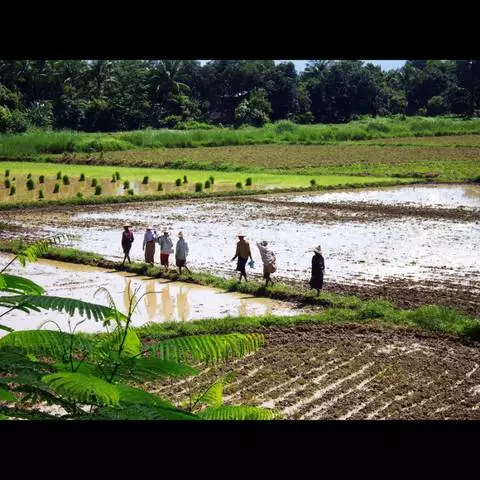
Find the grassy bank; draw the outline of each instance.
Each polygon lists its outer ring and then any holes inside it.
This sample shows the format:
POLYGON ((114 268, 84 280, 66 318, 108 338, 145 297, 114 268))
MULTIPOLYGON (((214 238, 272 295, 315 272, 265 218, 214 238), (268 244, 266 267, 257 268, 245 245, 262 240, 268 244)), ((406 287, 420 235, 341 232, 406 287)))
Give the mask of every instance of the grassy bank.
POLYGON ((177 148, 264 144, 321 144, 327 142, 337 142, 404 137, 480 134, 480 121, 476 119, 409 117, 404 120, 397 118, 382 118, 353 121, 347 124, 338 124, 296 125, 290 122, 281 122, 277 124, 269 124, 261 128, 250 127, 241 129, 215 128, 208 130, 189 130, 185 131, 167 130, 151 130, 111 133, 91 133, 64 131, 48 131, 34 130, 18 135, 0 135, 0 155, 28 155, 46 153, 106 151, 121 151, 142 148, 177 148))
MULTIPOLYGON (((179 275, 176 271, 165 272, 160 268, 138 263, 123 266, 119 263, 107 260, 96 254, 65 248, 53 247, 42 257, 61 261, 95 266, 149 276, 219 288, 229 292, 238 292, 255 296, 295 302, 304 305, 315 305, 323 308, 318 313, 298 315, 293 317, 265 316, 241 317, 218 319, 210 319, 188 322, 177 322, 149 324, 136 328, 143 338, 160 338, 207 333, 225 333, 237 331, 246 331, 276 325, 287 325, 316 322, 327 323, 373 323, 377 325, 390 326, 418 327, 431 331, 459 335, 472 339, 480 340, 480 319, 461 314, 452 308, 430 305, 411 310, 396 309, 391 302, 382 299, 370 300, 362 300, 355 296, 339 295, 323 291, 319 297, 313 291, 282 283, 277 283, 266 288, 259 282, 238 283, 232 279, 226 279, 206 273, 193 273, 179 275)), ((0 251, 17 252, 26 245, 19 241, 0 242, 0 251)))

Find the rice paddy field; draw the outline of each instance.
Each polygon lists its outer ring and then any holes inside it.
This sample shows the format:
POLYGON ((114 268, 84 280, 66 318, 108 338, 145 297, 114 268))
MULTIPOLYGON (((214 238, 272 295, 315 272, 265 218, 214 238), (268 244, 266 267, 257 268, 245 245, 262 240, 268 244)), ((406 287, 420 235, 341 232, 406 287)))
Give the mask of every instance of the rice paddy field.
MULTIPOLYGON (((121 224, 131 222, 136 238, 131 253, 136 266, 143 262, 142 238, 145 226, 167 227, 173 236, 182 229, 190 245, 189 264, 195 275, 217 275, 217 289, 208 283, 199 288, 97 269, 91 276, 85 265, 39 264, 31 271, 45 281, 53 291, 86 292, 87 282, 114 285, 120 302, 131 279, 159 293, 143 306, 148 318, 137 318, 145 345, 156 341, 155 331, 168 335, 192 332, 209 323, 209 332, 217 333, 225 327, 265 333, 265 345, 258 352, 215 369, 205 368, 197 380, 201 388, 228 371, 235 371, 236 379, 225 389, 227 406, 240 403, 280 409, 286 419, 480 419, 480 384, 478 350, 480 256, 478 246, 480 219, 480 120, 410 118, 405 121, 386 119, 364 120, 345 125, 288 126, 270 125, 262 129, 124 132, 113 134, 90 134, 66 132, 30 132, 22 136, 0 136, 0 206, 7 206, 0 222, 0 240, 7 242, 70 232, 70 246, 100 255, 113 266, 121 262, 121 224), (247 284, 235 284, 237 274, 232 257, 238 230, 247 234, 255 260, 247 284), (266 288, 262 287, 262 265, 254 242, 266 239, 277 255, 276 285, 266 288), (322 245, 326 261, 324 291, 318 296, 308 288, 312 246, 322 245), (128 197, 128 189, 141 200, 138 204, 102 205, 62 205, 54 201, 78 197, 128 197), (171 198, 167 201, 146 203, 154 195, 177 193, 193 194, 201 181, 204 193, 227 192, 226 198, 171 198), (259 303, 253 297, 267 297, 283 291, 289 303, 259 303), (308 191, 311 180, 324 189, 355 186, 334 192, 308 191), (222 283, 232 286, 230 292, 252 293, 250 299, 220 292, 222 283), (11 210, 16 202, 36 202, 40 208, 11 210), (249 198, 231 196, 240 181, 249 198), (339 309, 327 301, 333 297, 346 300, 339 309), (5 185, 7 179, 17 188, 13 196, 5 185), (41 205, 40 188, 48 204, 41 205), (35 182, 32 190, 27 189, 27 180, 35 182), (330 319, 328 325, 318 322, 323 317, 330 319), (211 176, 214 184, 204 188, 211 176)), ((185 399, 185 384, 167 381, 145 387, 179 405, 185 399)))

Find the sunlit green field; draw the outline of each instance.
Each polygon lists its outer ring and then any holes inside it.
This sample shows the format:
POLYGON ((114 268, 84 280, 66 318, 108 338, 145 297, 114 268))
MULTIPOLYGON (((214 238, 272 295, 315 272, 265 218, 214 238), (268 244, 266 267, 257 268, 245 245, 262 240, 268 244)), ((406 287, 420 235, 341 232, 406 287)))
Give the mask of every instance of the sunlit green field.
MULTIPOLYGON (((9 202, 34 200, 38 198, 39 190, 43 190, 43 198, 52 200, 76 196, 80 192, 83 197, 94 196, 95 188, 91 185, 94 178, 102 188, 102 195, 125 195, 128 189, 134 189, 136 195, 159 193, 158 184, 162 182, 162 192, 191 192, 195 190, 195 183, 201 183, 204 191, 215 191, 236 190, 238 181, 242 184, 242 188, 257 189, 310 187, 312 178, 320 186, 334 186, 339 185, 391 183, 392 179, 387 177, 336 175, 312 175, 235 172, 227 172, 211 170, 166 169, 62 164, 27 162, 1 162, 0 167, 0 200, 9 202), (32 191, 27 189, 27 177, 29 173, 34 184, 32 191), (15 192, 12 196, 5 184, 8 178, 11 186, 15 186, 15 192), (214 177, 214 184, 207 190, 204 183, 214 177), (113 182, 112 177, 116 171, 121 178, 113 182), (251 178, 253 184, 247 188, 246 179, 251 178), (69 185, 64 185, 63 178, 68 175, 69 185), (55 184, 59 184, 59 192, 53 193, 55 184), (44 183, 39 183, 39 175, 44 175, 44 183), (175 180, 181 179, 181 185, 176 187, 175 180), (83 172, 85 180, 80 182, 80 176, 83 172), (148 177, 148 183, 143 183, 145 177, 148 177), (126 181, 130 182, 128 186, 123 186, 126 181), (4 175, 9 169, 9 176, 4 175), (187 183, 183 181, 187 176, 187 183), (58 172, 61 178, 57 179, 58 172)), ((402 183, 407 183, 415 179, 400 179, 402 183)))

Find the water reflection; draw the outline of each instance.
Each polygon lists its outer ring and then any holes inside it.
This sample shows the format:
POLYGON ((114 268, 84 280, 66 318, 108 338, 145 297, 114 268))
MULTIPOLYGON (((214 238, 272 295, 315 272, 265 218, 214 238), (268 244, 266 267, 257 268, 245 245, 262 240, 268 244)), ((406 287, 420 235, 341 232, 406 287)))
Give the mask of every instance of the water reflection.
POLYGON ((149 322, 150 321, 154 321, 156 316, 158 304, 157 303, 157 294, 155 290, 156 284, 156 280, 147 280, 145 283, 145 304, 149 322))
POLYGON ((170 291, 170 287, 168 284, 163 286, 161 293, 161 307, 164 321, 172 321, 173 317, 174 303, 171 296, 170 291))
POLYGON ((181 321, 185 321, 189 319, 190 308, 188 296, 188 291, 184 287, 180 287, 177 296, 177 307, 178 317, 181 321))

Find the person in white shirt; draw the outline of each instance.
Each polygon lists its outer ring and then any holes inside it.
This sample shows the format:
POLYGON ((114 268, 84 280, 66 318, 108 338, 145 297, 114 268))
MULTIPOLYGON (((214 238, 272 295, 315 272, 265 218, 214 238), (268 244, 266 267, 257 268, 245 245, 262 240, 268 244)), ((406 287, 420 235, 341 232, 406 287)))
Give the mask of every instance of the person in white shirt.
POLYGON ((169 264, 169 255, 173 253, 173 242, 170 237, 166 228, 163 228, 163 235, 158 237, 158 242, 160 246, 160 262, 162 266, 165 266, 165 270, 168 270, 169 264))
POLYGON ((191 273, 186 265, 186 261, 188 254, 188 245, 184 238, 183 232, 181 230, 178 234, 179 240, 177 241, 175 253, 176 266, 179 267, 179 273, 182 274, 182 266, 190 273, 191 273))
POLYGON ((144 237, 142 249, 145 251, 145 262, 154 265, 155 243, 155 234, 152 227, 147 227, 144 237))
POLYGON ((268 286, 269 282, 273 285, 273 281, 271 280, 270 275, 274 273, 277 268, 276 263, 276 259, 275 254, 271 250, 267 248, 268 242, 264 240, 264 241, 257 243, 257 246, 260 252, 261 258, 264 266, 263 271, 263 275, 266 281, 265 286, 268 286))

